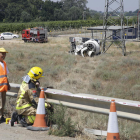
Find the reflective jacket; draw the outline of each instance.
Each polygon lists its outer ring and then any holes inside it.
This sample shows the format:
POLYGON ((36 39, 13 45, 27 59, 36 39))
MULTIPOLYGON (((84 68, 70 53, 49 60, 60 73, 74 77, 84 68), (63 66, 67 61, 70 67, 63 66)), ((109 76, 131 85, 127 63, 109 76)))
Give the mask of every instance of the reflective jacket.
MULTIPOLYGON (((23 111, 24 113, 24 110, 28 109, 27 108, 32 106, 33 107, 37 106, 38 104, 40 92, 40 89, 36 87, 34 83, 30 82, 31 83, 25 83, 27 82, 23 81, 21 87, 20 85, 20 90, 19 90, 16 102, 16 110, 22 110, 17 112, 20 112, 21 115, 23 111)), ((48 107, 47 103, 45 103, 45 107, 48 107)))
POLYGON ((29 86, 29 84, 23 81, 21 87, 20 85, 20 90, 19 90, 17 99, 16 104, 17 104, 16 107, 17 110, 24 109, 28 107, 32 106, 32 101, 34 100, 37 104, 38 102, 39 97, 38 99, 39 96, 39 93, 37 91, 35 85, 34 87, 30 89, 29 86))
POLYGON ((0 64, 0 92, 6 91, 7 93, 8 87, 8 82, 7 75, 7 71, 6 66, 7 68, 6 63, 7 62, 3 61, 4 65, 4 70, 3 68, 0 64))

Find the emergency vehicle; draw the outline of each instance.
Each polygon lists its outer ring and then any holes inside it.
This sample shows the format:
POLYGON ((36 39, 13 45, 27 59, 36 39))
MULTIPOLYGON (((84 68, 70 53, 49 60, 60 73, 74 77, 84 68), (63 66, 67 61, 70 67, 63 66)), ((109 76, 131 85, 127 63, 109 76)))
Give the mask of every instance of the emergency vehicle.
POLYGON ((36 28, 26 29, 25 28, 22 32, 22 40, 24 40, 24 42, 37 42, 41 43, 46 42, 48 41, 47 34, 47 29, 42 28, 38 27, 34 27, 36 28))

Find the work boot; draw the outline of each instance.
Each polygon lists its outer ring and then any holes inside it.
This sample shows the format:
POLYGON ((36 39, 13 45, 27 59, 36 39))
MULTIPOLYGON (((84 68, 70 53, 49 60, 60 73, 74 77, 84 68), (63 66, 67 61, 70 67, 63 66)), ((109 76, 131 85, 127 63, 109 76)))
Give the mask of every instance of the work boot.
POLYGON ((23 127, 27 127, 28 125, 26 121, 25 120, 24 116, 22 115, 20 115, 18 116, 19 122, 23 127))
POLYGON ((17 112, 13 112, 11 120, 11 126, 14 126, 14 122, 16 122, 17 121, 18 123, 18 116, 17 112))
POLYGON ((5 122, 6 118, 5 120, 4 116, 3 114, 0 120, 1 124, 3 122, 5 122))

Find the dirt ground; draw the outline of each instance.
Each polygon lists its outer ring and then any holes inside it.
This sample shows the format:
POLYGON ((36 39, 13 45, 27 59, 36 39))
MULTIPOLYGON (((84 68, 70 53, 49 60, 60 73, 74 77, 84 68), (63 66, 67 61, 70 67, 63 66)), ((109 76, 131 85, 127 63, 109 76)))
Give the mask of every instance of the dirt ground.
POLYGON ((0 140, 103 140, 104 140, 102 136, 101 139, 97 136, 95 136, 91 134, 86 134, 85 136, 85 134, 80 136, 76 136, 76 138, 68 137, 59 137, 51 135, 48 135, 48 131, 33 131, 26 129, 28 128, 23 127, 19 124, 15 124, 12 128, 10 124, 2 123, 0 125, 0 140))
POLYGON ((16 124, 14 127, 11 127, 10 124, 1 123, 0 126, 0 140, 79 140, 75 138, 65 137, 59 137, 53 136, 48 135, 48 132, 46 131, 31 131, 26 129, 28 128, 22 127, 16 124))
POLYGON ((20 39, 13 39, 11 40, 0 40, 0 45, 2 45, 6 43, 7 44, 8 43, 9 44, 13 43, 22 44, 24 43, 24 41, 20 39))

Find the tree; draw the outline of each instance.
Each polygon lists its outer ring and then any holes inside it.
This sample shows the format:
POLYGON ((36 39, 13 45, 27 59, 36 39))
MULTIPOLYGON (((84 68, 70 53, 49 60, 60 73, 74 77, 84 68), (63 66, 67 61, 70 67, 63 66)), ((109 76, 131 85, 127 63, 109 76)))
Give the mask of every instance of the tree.
POLYGON ((63 10, 68 11, 68 9, 69 9, 74 6, 81 9, 81 10, 85 10, 83 11, 87 10, 86 4, 88 3, 87 0, 61 0, 62 3, 63 1, 63 10))
POLYGON ((41 20, 45 21, 50 20, 56 20, 55 15, 55 9, 59 9, 57 10, 61 9, 62 5, 62 3, 60 2, 55 2, 48 0, 47 2, 46 0, 42 6, 42 7, 41 11, 39 15, 41 18, 41 20))
POLYGON ((75 6, 74 6, 70 8, 69 11, 69 20, 74 20, 81 19, 83 13, 82 10, 75 6))
POLYGON ((1 20, 2 22, 5 17, 5 8, 6 8, 8 4, 7 4, 6 0, 0 0, 0 22, 1 20))
POLYGON ((20 16, 22 11, 21 7, 17 4, 15 3, 11 3, 9 4, 8 5, 8 6, 5 11, 5 17, 8 22, 16 22, 20 20, 20 16))
POLYGON ((94 10, 90 10, 89 12, 92 18, 96 20, 103 19, 103 13, 102 12, 98 12, 94 10))
POLYGON ((89 10, 86 6, 87 2, 87 0, 61 0, 62 6, 62 8, 60 9, 55 9, 55 19, 64 20, 73 20, 82 19, 82 17, 83 11, 87 11, 87 14, 89 10))
POLYGON ((31 19, 31 15, 25 11, 24 10, 21 14, 21 16, 20 20, 23 22, 29 22, 31 19))
POLYGON ((64 17, 64 13, 62 9, 55 9, 54 14, 55 20, 62 20, 64 17))
POLYGON ((63 20, 75 20, 82 19, 83 17, 83 11, 86 11, 86 16, 87 18, 90 17, 89 10, 86 6, 87 2, 87 0, 62 0, 58 2, 54 2, 50 0, 44 0, 46 1, 40 0, 0 0, 0 21, 3 21, 3 19, 8 22, 19 22, 21 21, 28 22, 32 20, 33 21, 37 21, 39 20, 44 21, 63 20))

